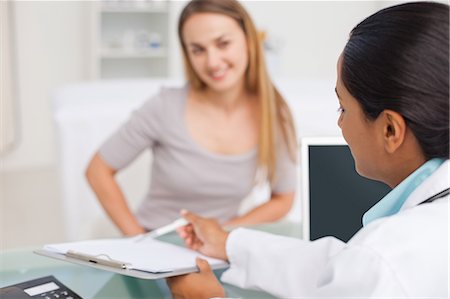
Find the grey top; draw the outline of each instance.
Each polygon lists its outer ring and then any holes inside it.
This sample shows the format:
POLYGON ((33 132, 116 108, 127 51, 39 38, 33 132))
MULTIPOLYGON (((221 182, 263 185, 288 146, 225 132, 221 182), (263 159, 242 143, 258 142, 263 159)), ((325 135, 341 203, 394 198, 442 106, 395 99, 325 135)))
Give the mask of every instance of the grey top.
MULTIPOLYGON (((141 225, 150 230, 166 224, 178 218, 180 209, 184 208, 206 217, 213 217, 223 222, 236 216, 240 203, 251 191, 255 184, 255 177, 257 165, 257 148, 240 155, 225 155, 211 152, 197 144, 188 133, 185 120, 185 113, 188 91, 188 87, 181 88, 162 88, 158 94, 145 102, 138 110, 134 111, 128 121, 103 144, 99 151, 101 156, 108 165, 118 170, 124 168, 143 151, 150 148, 153 158, 149 191, 137 210, 136 216, 141 225)), ((296 184, 296 165, 289 157, 284 146, 278 150, 276 180, 271 186, 272 193, 294 192, 296 184)))

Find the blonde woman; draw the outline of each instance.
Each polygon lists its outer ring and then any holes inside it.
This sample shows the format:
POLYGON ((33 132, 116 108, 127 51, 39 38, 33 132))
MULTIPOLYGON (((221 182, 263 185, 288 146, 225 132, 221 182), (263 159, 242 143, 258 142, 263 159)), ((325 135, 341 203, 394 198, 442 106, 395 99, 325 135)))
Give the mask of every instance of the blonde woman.
POLYGON ((188 3, 182 12, 179 21, 178 32, 183 52, 187 81, 184 88, 164 88, 134 113, 128 121, 102 145, 89 164, 86 174, 89 182, 106 212, 124 235, 135 235, 164 225, 179 217, 179 209, 185 208, 207 217, 211 217, 226 225, 244 225, 275 221, 286 215, 292 205, 296 184, 296 165, 295 161, 296 141, 294 126, 289 108, 270 80, 266 68, 258 33, 249 15, 236 0, 195 0, 188 3), (123 194, 114 177, 116 173, 125 167, 143 151, 149 149, 153 152, 149 192, 135 214, 131 211, 123 194), (242 216, 237 214, 239 205, 257 183, 266 179, 271 183, 271 199, 242 216))

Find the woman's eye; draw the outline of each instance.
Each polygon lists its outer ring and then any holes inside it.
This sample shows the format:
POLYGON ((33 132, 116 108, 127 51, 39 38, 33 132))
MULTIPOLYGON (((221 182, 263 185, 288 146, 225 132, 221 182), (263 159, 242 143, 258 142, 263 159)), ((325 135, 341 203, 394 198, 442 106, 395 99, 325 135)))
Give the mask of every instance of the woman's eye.
POLYGON ((229 44, 229 41, 221 41, 220 43, 219 41, 218 47, 222 49, 226 48, 229 44))
POLYGON ((341 114, 346 111, 345 110, 342 106, 339 106, 337 110, 338 113, 341 114))
POLYGON ((203 50, 199 48, 193 48, 192 50, 191 48, 191 53, 195 55, 202 53, 203 50))

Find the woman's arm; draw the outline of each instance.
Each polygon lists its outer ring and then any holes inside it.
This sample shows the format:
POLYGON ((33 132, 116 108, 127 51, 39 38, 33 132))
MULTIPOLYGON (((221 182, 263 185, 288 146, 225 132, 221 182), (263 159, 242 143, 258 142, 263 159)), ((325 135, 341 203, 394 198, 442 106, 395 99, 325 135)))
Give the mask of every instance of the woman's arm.
POLYGON ((295 192, 289 192, 291 193, 276 194, 272 194, 271 199, 267 202, 257 207, 245 214, 241 216, 236 217, 223 224, 227 226, 250 225, 271 222, 279 220, 287 214, 291 208, 294 200, 295 192))
POLYGON ((92 159, 86 171, 86 176, 89 183, 96 195, 102 206, 112 220, 124 235, 135 235, 145 232, 145 229, 140 225, 128 206, 127 202, 121 190, 114 177, 117 171, 111 167, 100 157, 99 153, 96 153, 92 159))

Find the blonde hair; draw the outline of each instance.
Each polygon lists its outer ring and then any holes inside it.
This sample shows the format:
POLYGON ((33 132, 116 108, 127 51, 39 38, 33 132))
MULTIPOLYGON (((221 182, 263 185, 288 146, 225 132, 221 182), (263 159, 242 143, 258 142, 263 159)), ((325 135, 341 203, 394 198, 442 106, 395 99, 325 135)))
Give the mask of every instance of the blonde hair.
POLYGON ((180 16, 178 26, 178 34, 182 49, 186 76, 188 81, 193 88, 198 90, 206 88, 206 84, 202 81, 193 68, 188 56, 187 48, 183 41, 182 30, 185 23, 189 17, 197 13, 205 12, 222 14, 230 17, 237 21, 244 32, 247 42, 249 58, 249 63, 245 75, 245 85, 248 91, 257 95, 260 102, 260 122, 259 127, 260 131, 258 143, 258 165, 264 172, 267 177, 272 181, 275 179, 276 159, 278 132, 281 131, 282 139, 286 146, 291 159, 296 162, 296 155, 297 145, 295 129, 292 116, 288 106, 281 95, 270 80, 267 70, 260 37, 250 16, 241 4, 235 0, 193 0, 186 5, 180 16))

